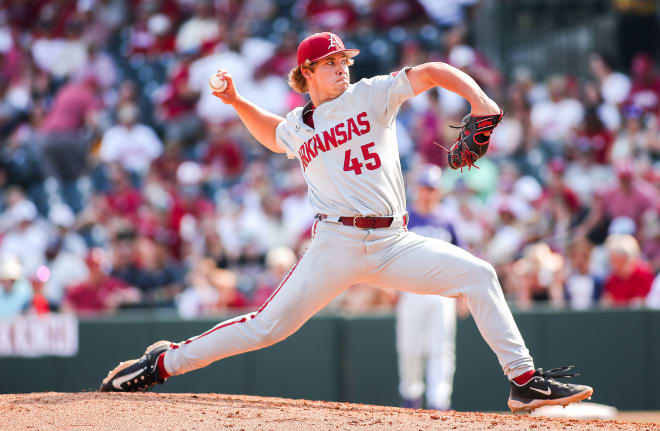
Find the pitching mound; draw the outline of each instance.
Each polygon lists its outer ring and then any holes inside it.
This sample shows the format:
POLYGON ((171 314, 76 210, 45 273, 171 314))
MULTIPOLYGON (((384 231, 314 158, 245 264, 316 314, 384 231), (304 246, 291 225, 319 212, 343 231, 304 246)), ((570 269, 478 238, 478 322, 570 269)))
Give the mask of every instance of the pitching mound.
POLYGON ((458 412, 442 412, 342 403, 212 394, 159 394, 153 393, 133 394, 81 393, 35 393, 0 395, 0 422, 4 431, 47 430, 85 430, 132 431, 140 430, 207 431, 227 430, 231 431, 354 430, 495 430, 647 430, 660 430, 658 425, 625 423, 612 421, 589 421, 537 418, 522 416, 458 412))

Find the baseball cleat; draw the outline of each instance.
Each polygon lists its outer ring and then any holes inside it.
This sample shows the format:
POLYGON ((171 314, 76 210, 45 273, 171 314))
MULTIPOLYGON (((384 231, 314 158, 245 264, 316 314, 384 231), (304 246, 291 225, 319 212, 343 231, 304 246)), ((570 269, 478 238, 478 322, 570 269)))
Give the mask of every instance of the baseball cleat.
POLYGON ((568 366, 544 371, 540 368, 536 370, 533 377, 524 385, 519 385, 510 379, 511 391, 508 402, 508 406, 513 413, 521 411, 526 411, 530 412, 540 407, 548 405, 558 405, 565 406, 574 402, 579 402, 587 398, 590 398, 593 393, 593 388, 583 385, 558 383, 554 378, 568 378, 577 375, 567 372, 574 366, 568 366))
POLYGON ((172 343, 164 340, 155 343, 149 346, 140 358, 122 362, 116 367, 108 373, 107 377, 103 381, 99 390, 102 392, 127 392, 146 391, 152 388, 156 384, 162 384, 165 380, 159 376, 157 365, 157 360, 159 356, 167 350, 172 343))

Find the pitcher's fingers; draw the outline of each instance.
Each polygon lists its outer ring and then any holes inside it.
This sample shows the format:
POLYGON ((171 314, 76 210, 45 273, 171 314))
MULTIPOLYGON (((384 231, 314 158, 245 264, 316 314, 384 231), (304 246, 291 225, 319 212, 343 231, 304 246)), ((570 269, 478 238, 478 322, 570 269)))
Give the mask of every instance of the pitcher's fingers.
POLYGON ((222 77, 227 81, 228 86, 233 85, 233 78, 231 74, 227 72, 225 72, 222 77))

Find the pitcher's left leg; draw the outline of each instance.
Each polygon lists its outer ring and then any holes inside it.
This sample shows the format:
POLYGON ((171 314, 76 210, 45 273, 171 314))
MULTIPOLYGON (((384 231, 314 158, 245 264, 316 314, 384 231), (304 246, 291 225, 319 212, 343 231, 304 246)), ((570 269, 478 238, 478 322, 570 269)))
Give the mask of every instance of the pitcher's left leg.
POLYGON ((511 379, 534 369, 533 361, 506 302, 494 269, 491 265, 462 249, 444 241, 425 237, 409 232, 402 232, 394 236, 391 231, 374 232, 374 241, 368 245, 373 282, 381 286, 423 294, 434 294, 451 297, 465 296, 472 314, 482 336, 496 354, 505 374, 511 379))

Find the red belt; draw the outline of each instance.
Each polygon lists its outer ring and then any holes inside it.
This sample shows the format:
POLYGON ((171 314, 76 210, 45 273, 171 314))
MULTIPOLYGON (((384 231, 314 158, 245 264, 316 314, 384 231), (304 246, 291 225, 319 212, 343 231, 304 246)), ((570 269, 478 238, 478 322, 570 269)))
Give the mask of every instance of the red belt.
MULTIPOLYGON (((360 229, 373 229, 386 228, 391 226, 394 220, 394 217, 356 216, 355 216, 353 217, 339 217, 338 221, 344 225, 354 227, 360 229)), ((327 215, 323 214, 319 214, 316 218, 323 220, 327 218, 327 215)), ((403 215, 403 226, 407 225, 407 215, 403 215)))

